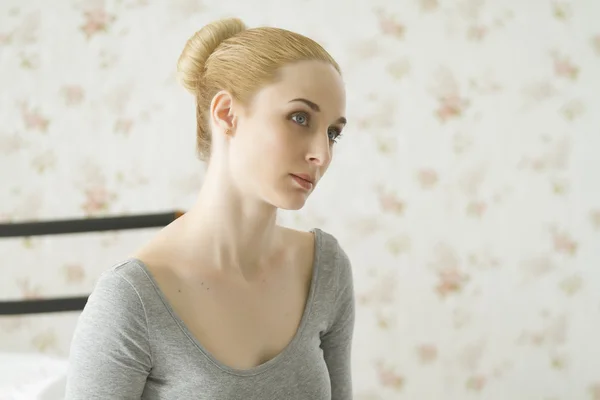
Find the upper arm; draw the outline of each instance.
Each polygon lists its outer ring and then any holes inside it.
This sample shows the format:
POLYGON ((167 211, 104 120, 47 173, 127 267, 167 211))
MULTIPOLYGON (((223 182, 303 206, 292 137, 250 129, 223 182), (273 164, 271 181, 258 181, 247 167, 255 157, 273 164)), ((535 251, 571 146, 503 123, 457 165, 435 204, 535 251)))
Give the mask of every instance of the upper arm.
POLYGON ((141 399, 146 380, 151 368, 151 359, 146 316, 140 297, 132 285, 115 271, 109 271, 100 277, 78 321, 71 344, 66 392, 66 400, 87 399, 141 399))
POLYGON ((355 316, 355 301, 353 279, 350 260, 342 248, 338 247, 336 262, 337 275, 336 284, 336 296, 333 308, 332 322, 329 328, 321 338, 325 361, 329 371, 332 393, 332 400, 350 400, 352 396, 351 355, 355 316))

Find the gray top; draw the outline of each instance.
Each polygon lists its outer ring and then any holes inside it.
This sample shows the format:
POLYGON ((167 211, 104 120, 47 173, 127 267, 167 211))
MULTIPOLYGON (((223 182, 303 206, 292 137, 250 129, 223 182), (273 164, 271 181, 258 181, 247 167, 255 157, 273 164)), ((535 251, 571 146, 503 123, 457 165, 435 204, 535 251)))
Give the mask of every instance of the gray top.
POLYGON ((71 345, 66 393, 66 400, 119 399, 135 399, 286 400, 352 400, 351 351, 355 312, 355 302, 351 267, 348 257, 333 236, 315 228, 315 254, 312 279, 304 312, 297 332, 286 348, 273 359, 251 369, 234 369, 219 362, 195 339, 180 318, 176 315, 145 265, 137 259, 129 259, 115 266, 101 275, 79 319, 71 345))

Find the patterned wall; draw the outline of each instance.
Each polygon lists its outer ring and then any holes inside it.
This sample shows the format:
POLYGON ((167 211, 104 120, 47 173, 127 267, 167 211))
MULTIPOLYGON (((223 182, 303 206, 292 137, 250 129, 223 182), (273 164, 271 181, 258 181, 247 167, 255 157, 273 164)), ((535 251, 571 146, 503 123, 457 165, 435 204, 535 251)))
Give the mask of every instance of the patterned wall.
MULTIPOLYGON (((174 81, 176 59, 189 35, 214 18, 236 15, 252 26, 267 24, 295 30, 322 42, 342 65, 347 83, 349 124, 325 179, 302 212, 281 214, 282 223, 299 228, 318 226, 338 237, 353 261, 358 303, 354 358, 356 399, 600 399, 600 58, 600 1, 412 0, 403 1, 279 0, 210 2, 191 0, 37 1, 3 0, 0 4, 0 216, 2 222, 184 209, 192 203, 202 182, 204 167, 194 156, 194 106, 191 97, 174 81)), ((91 290, 98 274, 150 237, 155 230, 0 240, 1 299, 83 294, 91 290)), ((1 349, 66 355, 76 314, 0 319, 1 349)))

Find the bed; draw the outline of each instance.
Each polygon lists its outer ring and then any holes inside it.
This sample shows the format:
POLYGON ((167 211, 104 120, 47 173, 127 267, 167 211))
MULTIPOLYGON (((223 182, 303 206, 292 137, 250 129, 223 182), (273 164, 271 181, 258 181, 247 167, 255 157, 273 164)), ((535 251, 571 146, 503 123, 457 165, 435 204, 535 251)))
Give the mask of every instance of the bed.
MULTIPOLYGON (((19 353, 0 348, 0 400, 58 400, 64 398, 68 362, 68 358, 61 358, 39 353, 19 353)), ((163 227, 184 214, 179 210, 174 212, 111 217, 0 224, 0 238, 28 237, 39 235, 53 235, 163 227)), ((87 301, 87 296, 57 298, 5 300, 0 301, 0 320, 4 317, 31 314, 64 313, 77 313, 83 309, 87 301)))
POLYGON ((53 357, 41 354, 23 354, 2 352, 0 355, 0 400, 32 400, 36 399, 45 400, 56 400, 64 398, 64 391, 66 380, 67 364, 67 360, 53 357))

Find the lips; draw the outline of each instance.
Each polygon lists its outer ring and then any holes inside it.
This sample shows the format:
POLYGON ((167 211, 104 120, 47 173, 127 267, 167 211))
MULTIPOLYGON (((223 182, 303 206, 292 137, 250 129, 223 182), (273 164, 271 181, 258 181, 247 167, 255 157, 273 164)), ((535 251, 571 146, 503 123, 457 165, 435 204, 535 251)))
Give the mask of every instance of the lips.
POLYGON ((302 179, 314 185, 316 179, 307 174, 291 174, 302 179))
POLYGON ((314 184, 314 178, 310 177, 309 175, 303 174, 290 174, 290 175, 297 185, 304 190, 309 191, 313 190, 314 184))

